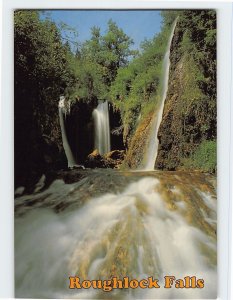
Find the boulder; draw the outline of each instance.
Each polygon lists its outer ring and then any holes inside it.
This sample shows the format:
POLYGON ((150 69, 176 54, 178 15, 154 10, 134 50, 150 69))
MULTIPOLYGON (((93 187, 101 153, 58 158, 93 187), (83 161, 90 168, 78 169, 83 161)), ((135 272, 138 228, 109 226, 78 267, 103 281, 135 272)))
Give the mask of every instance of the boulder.
POLYGON ((107 153, 103 156, 107 159, 119 160, 123 160, 125 155, 125 151, 123 150, 114 150, 112 151, 107 153))
POLYGON ((98 150, 96 149, 90 154, 88 156, 85 162, 85 167, 92 168, 119 168, 123 161, 125 156, 125 151, 123 150, 116 150, 109 152, 102 156, 103 155, 100 155, 98 150))

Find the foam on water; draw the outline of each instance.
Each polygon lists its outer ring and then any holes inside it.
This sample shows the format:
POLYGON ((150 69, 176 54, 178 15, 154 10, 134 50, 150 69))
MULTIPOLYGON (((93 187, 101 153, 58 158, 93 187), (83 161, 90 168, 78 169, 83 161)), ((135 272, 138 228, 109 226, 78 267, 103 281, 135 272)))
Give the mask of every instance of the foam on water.
MULTIPOLYGON (((161 289, 125 291, 120 294, 120 298, 216 298, 216 242, 214 238, 187 221, 184 212, 188 213, 188 205, 183 203, 182 197, 177 203, 181 202, 176 210, 170 209, 167 203, 159 191, 161 185, 158 179, 150 177, 146 177, 128 185, 123 192, 115 193, 109 193, 97 198, 93 198, 87 203, 78 209, 57 214, 48 209, 35 209, 23 216, 16 219, 15 243, 16 279, 16 297, 94 298, 119 296, 118 291, 101 294, 95 290, 77 291, 69 290, 69 276, 78 276, 83 279, 108 279, 112 276, 121 277, 127 276, 140 279, 152 276, 161 280, 161 289), (177 279, 187 276, 196 276, 205 280, 205 289, 164 289, 162 285, 164 275, 174 275, 177 279)), ((62 193, 65 189, 61 181, 56 181, 56 189, 58 194, 60 183, 62 193)), ((209 197, 208 193, 202 195, 205 203, 209 197)), ((173 192, 183 194, 174 187, 173 192)), ((207 208, 212 211, 213 205, 207 208)), ((213 211, 212 217, 216 216, 213 211)))

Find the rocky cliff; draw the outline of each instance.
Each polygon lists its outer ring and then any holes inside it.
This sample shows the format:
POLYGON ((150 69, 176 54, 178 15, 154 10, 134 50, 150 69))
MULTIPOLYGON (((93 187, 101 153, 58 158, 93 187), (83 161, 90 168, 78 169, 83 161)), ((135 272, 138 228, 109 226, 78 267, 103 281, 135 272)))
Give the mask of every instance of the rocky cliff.
MULTIPOLYGON (((214 11, 190 11, 189 13, 181 14, 177 23, 171 45, 170 52, 170 65, 168 89, 164 107, 162 121, 160 125, 158 134, 159 142, 158 154, 155 164, 156 169, 176 170, 177 169, 198 169, 212 172, 216 171, 216 71, 216 16, 214 11)), ((146 142, 149 138, 151 122, 151 111, 142 120, 137 127, 130 141, 125 163, 126 166, 135 168, 139 167, 145 152, 146 142)))
POLYGON ((127 168, 136 169, 140 167, 143 161, 144 154, 151 128, 152 124, 153 116, 153 112, 150 112, 146 117, 142 119, 142 120, 137 127, 135 133, 133 134, 129 144, 129 146, 124 163, 124 167, 127 168))
POLYGON ((171 46, 169 86, 164 108, 162 120, 158 134, 159 142, 158 154, 155 167, 161 169, 173 170, 181 168, 201 169, 205 171, 215 171, 216 162, 210 163, 216 156, 216 52, 215 43, 210 45, 208 37, 211 35, 213 40, 215 40, 216 28, 216 21, 214 12, 207 13, 194 11, 191 16, 195 22, 198 15, 198 21, 202 23, 202 28, 192 26, 192 22, 188 22, 186 27, 184 22, 178 22, 171 46))

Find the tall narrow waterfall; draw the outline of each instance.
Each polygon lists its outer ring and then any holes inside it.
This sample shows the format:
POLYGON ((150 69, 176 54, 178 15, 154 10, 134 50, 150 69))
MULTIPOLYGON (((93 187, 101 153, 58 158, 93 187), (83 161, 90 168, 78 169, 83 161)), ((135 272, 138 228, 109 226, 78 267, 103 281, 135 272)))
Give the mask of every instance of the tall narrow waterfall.
POLYGON ((62 96, 60 97, 59 106, 59 115, 60 125, 61 129, 63 146, 66 156, 68 163, 68 168, 71 168, 75 166, 76 164, 75 159, 70 148, 67 137, 66 132, 64 121, 64 114, 66 117, 67 112, 69 111, 69 107, 66 107, 65 103, 65 99, 64 96, 62 96))
POLYGON ((106 101, 104 102, 99 103, 96 109, 94 109, 93 114, 95 130, 95 149, 98 149, 99 153, 102 155, 110 151, 111 150, 110 141, 110 132, 109 119, 109 115, 108 102, 106 101))
POLYGON ((169 76, 170 58, 170 49, 173 36, 177 21, 176 19, 173 25, 171 33, 169 38, 167 47, 163 62, 163 70, 162 91, 161 104, 156 112, 152 121, 152 125, 151 132, 149 138, 149 144, 145 154, 144 164, 143 169, 146 170, 152 170, 154 169, 154 165, 157 157, 159 141, 157 136, 160 124, 162 120, 162 117, 164 105, 167 93, 168 87, 169 76))

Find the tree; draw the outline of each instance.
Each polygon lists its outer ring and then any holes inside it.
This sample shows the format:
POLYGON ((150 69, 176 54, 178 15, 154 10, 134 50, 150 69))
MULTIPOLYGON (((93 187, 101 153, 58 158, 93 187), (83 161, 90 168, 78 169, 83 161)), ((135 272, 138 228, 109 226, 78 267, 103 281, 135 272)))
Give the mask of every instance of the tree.
POLYGON ((133 44, 133 40, 124 33, 123 30, 118 27, 115 22, 109 19, 107 33, 103 36, 102 40, 103 46, 103 59, 104 65, 107 70, 105 80, 106 84, 110 86, 116 76, 117 70, 121 67, 127 66, 129 58, 135 54, 135 51, 129 49, 132 44, 133 44))
POLYGON ((138 119, 138 116, 148 114, 148 112, 154 111, 157 103, 160 99, 161 84, 162 62, 166 51, 167 41, 171 30, 171 26, 164 26, 163 31, 150 40, 145 40, 141 45, 142 50, 129 64, 118 69, 116 78, 111 85, 110 92, 110 98, 115 107, 120 110, 124 126, 127 130, 124 131, 124 140, 128 139, 129 135, 133 133, 138 119))
POLYGON ((88 102, 92 102, 96 103, 99 100, 108 99, 109 88, 116 78, 117 72, 120 68, 127 66, 130 56, 134 55, 135 51, 131 50, 130 46, 134 43, 111 19, 108 23, 108 28, 105 34, 101 35, 100 27, 95 27, 91 28, 91 38, 84 43, 78 51, 78 55, 76 55, 75 62, 73 62, 75 75, 75 80, 72 88, 68 90, 74 99, 75 94, 77 98, 88 102))
MULTIPOLYGON (((15 96, 15 149, 16 179, 23 177, 24 172, 30 171, 43 168, 45 161, 43 157, 43 152, 46 153, 46 145, 56 140, 55 150, 61 144, 60 133, 57 109, 59 96, 63 93, 71 81, 73 76, 69 61, 72 53, 68 44, 63 44, 60 32, 55 24, 47 19, 43 21, 40 18, 40 12, 31 10, 16 10, 14 17, 14 52, 15 58, 14 62, 15 96), (39 144, 41 149, 37 148, 39 144), (44 137, 51 137, 51 139, 46 138, 44 137)), ((54 151, 54 160, 56 156, 56 151, 54 151)))
POLYGON ((175 20, 180 14, 180 11, 172 10, 163 10, 162 12, 161 10, 161 15, 163 19, 163 22, 164 26, 171 26, 172 24, 175 20))

